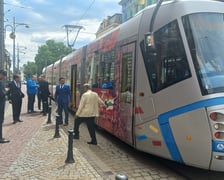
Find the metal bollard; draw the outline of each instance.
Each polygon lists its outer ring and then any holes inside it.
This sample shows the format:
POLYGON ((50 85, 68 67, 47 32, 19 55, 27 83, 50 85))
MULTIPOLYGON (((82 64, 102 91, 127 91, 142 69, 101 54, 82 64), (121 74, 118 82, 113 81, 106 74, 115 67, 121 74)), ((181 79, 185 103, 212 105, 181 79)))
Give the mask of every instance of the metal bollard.
POLYGON ((48 110, 48 117, 47 124, 48 124, 52 123, 51 118, 52 106, 49 105, 48 110))
POLYGON ((74 163, 75 162, 73 156, 73 136, 74 132, 71 128, 68 132, 69 133, 68 138, 68 149, 67 158, 65 162, 66 163, 74 163))
POLYGON ((59 129, 59 119, 60 115, 56 115, 56 119, 55 132, 54 138, 60 138, 59 129))
POLYGON ((128 180, 128 177, 126 175, 122 174, 118 174, 115 176, 115 180, 128 180))
POLYGON ((9 143, 10 141, 6 139, 3 138, 2 133, 2 123, 0 123, 0 143, 9 143))

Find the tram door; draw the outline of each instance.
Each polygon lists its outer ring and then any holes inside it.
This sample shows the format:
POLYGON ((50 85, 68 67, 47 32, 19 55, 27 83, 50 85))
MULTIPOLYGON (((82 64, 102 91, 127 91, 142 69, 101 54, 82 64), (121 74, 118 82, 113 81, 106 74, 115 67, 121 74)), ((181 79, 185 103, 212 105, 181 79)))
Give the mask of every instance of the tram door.
POLYGON ((135 43, 132 43, 122 47, 121 54, 121 79, 120 98, 120 115, 119 126, 121 138, 122 139, 126 142, 130 144, 134 143, 133 142, 132 136, 133 122, 133 113, 132 115, 133 110, 133 106, 134 78, 134 71, 133 71, 135 59, 135 43))
POLYGON ((78 99, 77 94, 78 90, 77 83, 77 73, 78 75, 77 70, 77 65, 75 64, 76 65, 72 65, 71 68, 71 92, 72 100, 72 104, 70 108, 75 111, 77 108, 77 103, 78 99))

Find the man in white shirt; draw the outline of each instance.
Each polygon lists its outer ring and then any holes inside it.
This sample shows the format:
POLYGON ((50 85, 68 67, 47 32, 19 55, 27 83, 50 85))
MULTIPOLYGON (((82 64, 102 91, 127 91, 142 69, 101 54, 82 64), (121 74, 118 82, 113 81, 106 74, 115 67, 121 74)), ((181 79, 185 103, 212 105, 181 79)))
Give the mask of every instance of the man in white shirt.
POLYGON ((100 104, 105 105, 103 101, 100 98, 97 93, 93 92, 90 88, 90 84, 86 84, 88 83, 84 84, 84 89, 85 93, 82 95, 78 109, 76 113, 76 116, 74 126, 74 130, 75 136, 74 134, 74 139, 79 139, 79 126, 82 122, 86 122, 91 139, 91 141, 86 143, 90 144, 97 145, 94 123, 95 123, 95 117, 98 117, 99 115, 99 106, 100 104))

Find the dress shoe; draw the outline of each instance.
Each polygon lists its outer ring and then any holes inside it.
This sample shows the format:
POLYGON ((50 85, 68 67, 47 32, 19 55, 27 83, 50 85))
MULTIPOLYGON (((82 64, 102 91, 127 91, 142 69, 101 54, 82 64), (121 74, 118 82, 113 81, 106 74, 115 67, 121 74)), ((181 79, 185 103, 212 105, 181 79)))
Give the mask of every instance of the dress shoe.
POLYGON ((0 143, 9 143, 10 141, 6 139, 2 138, 1 140, 0 138, 0 143))
POLYGON ((68 126, 68 123, 64 123, 66 124, 63 124, 63 126, 68 126))
POLYGON ((22 120, 18 120, 18 122, 24 122, 22 120))
POLYGON ((62 120, 60 123, 59 121, 59 125, 63 124, 62 120))
POLYGON ((47 116, 46 112, 45 114, 44 112, 43 116, 47 116))
POLYGON ((87 144, 97 145, 97 142, 89 141, 91 142, 87 142, 87 144))
POLYGON ((11 124, 16 124, 17 122, 18 121, 13 121, 14 122, 11 124))
POLYGON ((73 139, 79 139, 79 136, 75 135, 74 134, 73 139))

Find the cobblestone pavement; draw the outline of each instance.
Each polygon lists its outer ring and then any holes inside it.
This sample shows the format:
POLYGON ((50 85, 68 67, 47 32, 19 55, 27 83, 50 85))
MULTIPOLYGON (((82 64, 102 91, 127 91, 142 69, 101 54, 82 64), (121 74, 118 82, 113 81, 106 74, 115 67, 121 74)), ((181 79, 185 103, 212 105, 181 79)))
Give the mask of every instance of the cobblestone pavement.
MULTIPOLYGON (((10 113, 11 107, 8 105, 5 122, 3 127, 4 133, 4 137, 10 139, 10 143, 6 144, 0 144, 0 180, 71 180, 106 180, 115 179, 115 175, 119 173, 127 175, 129 180, 149 180, 153 179, 166 180, 179 180, 183 179, 169 169, 154 161, 137 156, 135 151, 131 148, 125 149, 121 147, 115 138, 110 139, 99 131, 97 133, 98 145, 96 146, 85 143, 89 140, 89 135, 85 124, 82 124, 80 128, 81 135, 80 140, 73 140, 73 155, 75 162, 67 164, 65 161, 67 157, 68 141, 67 131, 73 128, 73 118, 71 115, 69 126, 63 127, 65 126, 60 127, 60 138, 54 138, 55 128, 54 113, 52 113, 52 124, 46 124, 47 117, 37 113, 30 115, 25 113, 21 116, 24 122, 12 125, 11 115, 10 113)), ((26 103, 24 101, 23 108, 23 112, 25 112, 26 103)))

